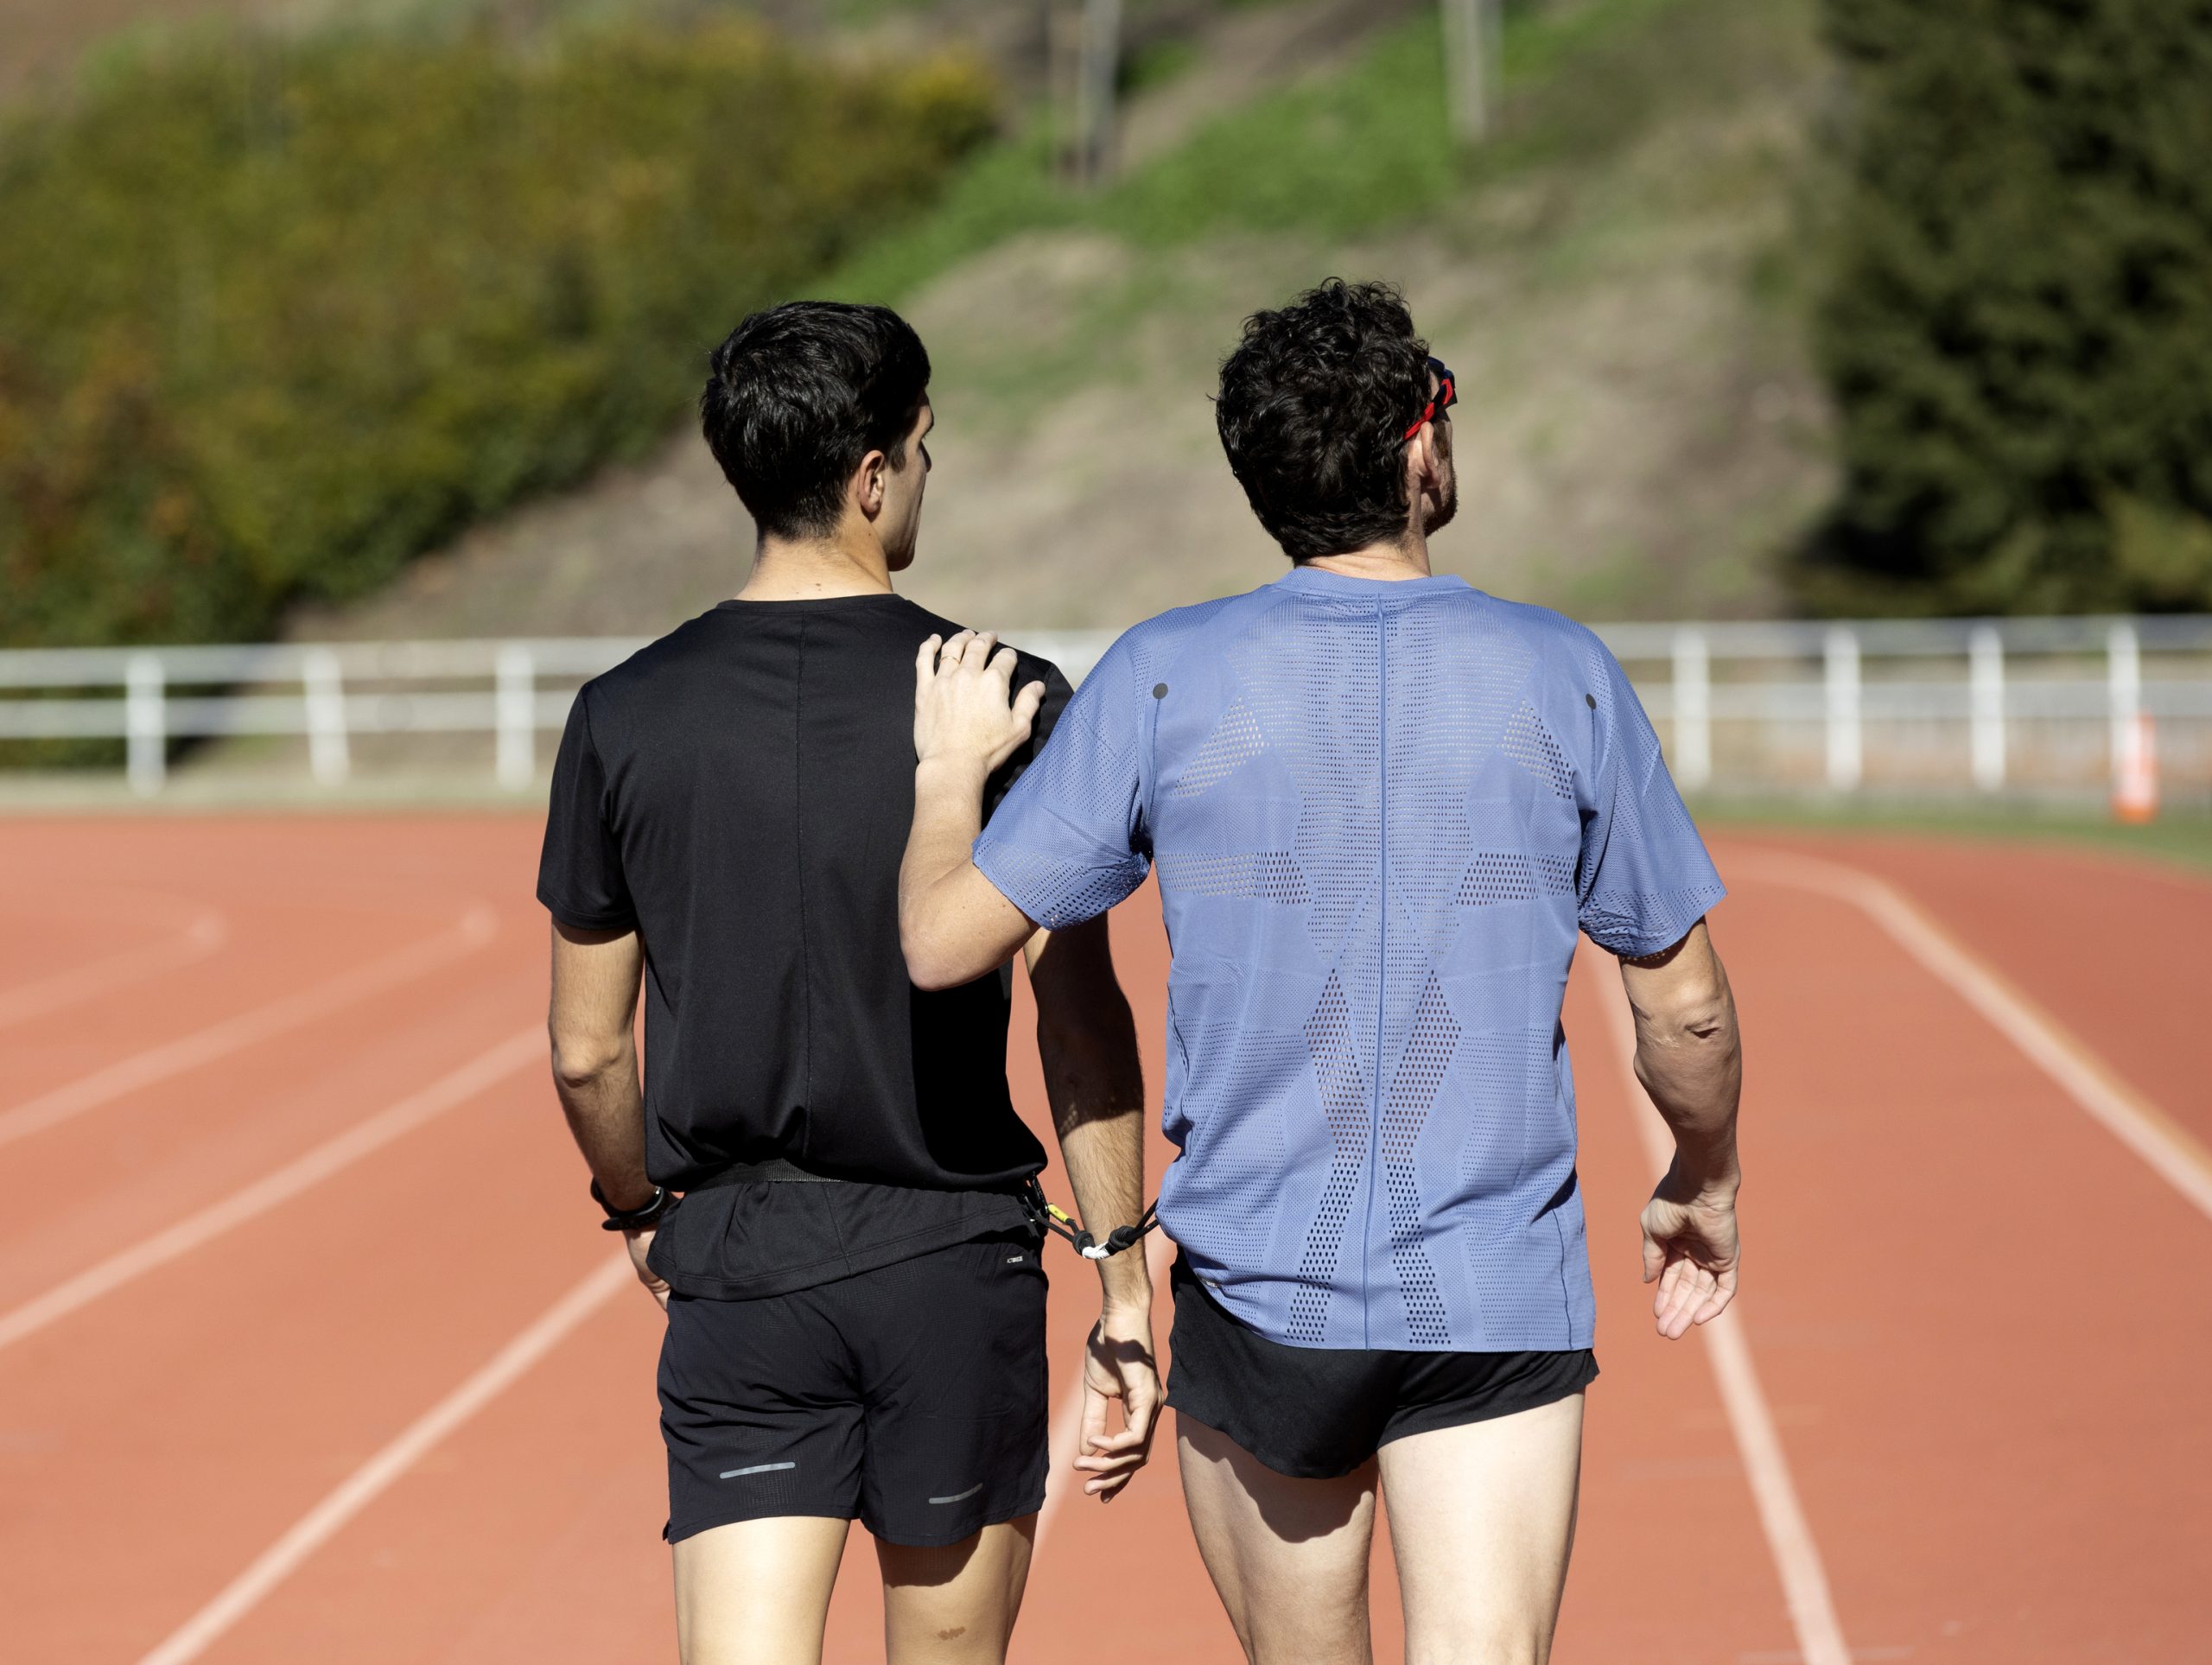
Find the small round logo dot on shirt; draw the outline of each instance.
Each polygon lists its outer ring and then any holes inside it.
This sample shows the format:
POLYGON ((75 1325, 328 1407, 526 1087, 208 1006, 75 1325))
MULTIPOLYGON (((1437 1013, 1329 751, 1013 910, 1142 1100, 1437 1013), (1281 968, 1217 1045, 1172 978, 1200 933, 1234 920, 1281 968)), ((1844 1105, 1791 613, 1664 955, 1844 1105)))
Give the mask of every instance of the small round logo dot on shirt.
POLYGON ((1168 685, 1163 682, 1156 684, 1152 691, 1153 696, 1157 700, 1163 700, 1168 694, 1168 685))
POLYGON ((1588 708, 1594 710, 1598 705, 1593 695, 1586 693, 1586 702, 1588 708))

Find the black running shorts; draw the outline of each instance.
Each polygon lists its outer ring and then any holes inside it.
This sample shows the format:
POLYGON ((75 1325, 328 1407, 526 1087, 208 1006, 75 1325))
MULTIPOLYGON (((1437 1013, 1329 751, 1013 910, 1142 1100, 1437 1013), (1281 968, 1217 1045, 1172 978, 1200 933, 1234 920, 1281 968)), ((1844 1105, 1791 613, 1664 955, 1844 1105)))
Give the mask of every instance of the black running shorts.
POLYGON ((1173 1270, 1174 1307, 1167 1402, 1180 1414, 1226 1435, 1268 1467, 1296 1478, 1335 1478, 1362 1466, 1384 1444, 1410 1435, 1497 1418, 1550 1404, 1582 1390, 1599 1373, 1591 1350, 1497 1352, 1327 1350, 1290 1346, 1266 1338, 1225 1310, 1179 1255, 1173 1270))
POLYGON ((745 1301, 671 1297, 658 1380, 671 1485, 670 1542, 730 1522, 791 1515, 860 1519, 879 1540, 909 1546, 945 1545, 1040 1509, 1047 1465, 1046 1281, 1036 1239, 1025 1233, 964 1242, 836 1281, 745 1301))

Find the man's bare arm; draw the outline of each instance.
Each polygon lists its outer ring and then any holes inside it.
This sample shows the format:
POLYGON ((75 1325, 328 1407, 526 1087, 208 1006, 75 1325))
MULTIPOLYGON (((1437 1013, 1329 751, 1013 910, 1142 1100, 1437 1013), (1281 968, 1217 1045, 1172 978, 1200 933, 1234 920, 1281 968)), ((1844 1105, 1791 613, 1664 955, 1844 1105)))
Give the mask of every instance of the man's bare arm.
MULTIPOLYGON (((645 1172, 644 1109, 634 1038, 635 1014, 644 963, 643 945, 636 931, 580 931, 556 921, 552 931, 550 1032, 555 1083, 570 1130, 608 1206, 621 1212, 646 1207, 656 1192, 645 1172)), ((649 1228, 624 1234, 640 1280, 664 1306, 668 1291, 645 1263, 654 1232, 649 1228)))
POLYGON ((1027 738, 1045 689, 1033 682, 1014 696, 1010 691, 1016 656, 1007 649, 992 657, 996 638, 963 632, 942 645, 934 635, 923 645, 917 664, 915 810, 899 886, 901 940, 911 981, 925 990, 957 987, 1005 963, 1038 928, 973 865, 969 851, 981 829, 983 791, 989 775, 1027 738))
MULTIPOLYGON (((1083 1223, 1101 1242, 1114 1227, 1135 1223, 1144 1211, 1144 1096, 1134 1020, 1114 970, 1106 919, 1103 917, 1058 933, 1036 932, 1028 944, 1028 966, 1038 1008, 1038 1043, 1058 1138, 1083 1223)), ((1142 1243, 1097 1262, 1102 1281, 1102 1317, 1086 1350, 1084 1411, 1077 1467, 1088 1472, 1085 1491, 1109 1500, 1147 1459, 1160 1396, 1151 1328, 1152 1287, 1142 1243), (1107 1403, 1113 1399, 1122 1404, 1125 1427, 1117 1432, 1108 1427, 1107 1403)))
POLYGON ((1738 1254, 1735 1204, 1740 1183, 1735 1134, 1741 1084, 1741 1052, 1735 1006, 1724 969, 1701 920, 1681 942, 1662 954, 1621 961, 1624 985, 1636 1019, 1635 1071, 1675 1137, 1675 1155, 1643 1215, 1644 1281, 1659 1282, 1654 1315, 1661 1333, 1673 1339, 1720 1314, 1736 1292, 1738 1254))

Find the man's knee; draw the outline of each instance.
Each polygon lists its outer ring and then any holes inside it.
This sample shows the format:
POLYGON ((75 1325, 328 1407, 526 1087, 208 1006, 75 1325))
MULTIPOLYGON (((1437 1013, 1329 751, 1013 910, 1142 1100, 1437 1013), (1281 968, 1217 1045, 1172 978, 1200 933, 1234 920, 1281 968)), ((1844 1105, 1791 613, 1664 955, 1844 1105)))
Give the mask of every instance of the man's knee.
POLYGON ((1429 1636, 1408 1634, 1405 1655, 1406 1665, 1548 1665, 1551 1639, 1548 1631, 1524 1624, 1504 1624, 1458 1630, 1452 1634, 1429 1636))

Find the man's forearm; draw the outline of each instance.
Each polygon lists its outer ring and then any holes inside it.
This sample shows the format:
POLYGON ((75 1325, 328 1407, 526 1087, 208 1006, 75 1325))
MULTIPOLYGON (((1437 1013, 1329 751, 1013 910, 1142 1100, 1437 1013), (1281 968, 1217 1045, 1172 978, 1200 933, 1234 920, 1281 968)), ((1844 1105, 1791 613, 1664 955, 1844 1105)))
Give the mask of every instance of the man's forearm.
MULTIPOLYGON (((1144 1091, 1134 1019, 1114 972, 1106 921, 1102 918, 1043 939, 1042 952, 1032 949, 1031 977, 1039 1010, 1038 1044, 1050 1105, 1069 1180, 1084 1224, 1102 1243, 1110 1230, 1138 1222, 1144 1209, 1144 1091)), ((1109 1306, 1148 1308, 1152 1286, 1141 1245, 1097 1262, 1109 1306)))
POLYGON ((1699 1078, 1680 1081, 1668 1069, 1649 1067, 1639 1052, 1637 1072, 1676 1139, 1676 1169, 1682 1177, 1705 1188, 1732 1188, 1739 1176, 1736 1144, 1737 1088, 1735 1080, 1719 1078, 1717 1071, 1699 1071, 1699 1078))
POLYGON ((1739 1179, 1734 1130, 1741 1084, 1741 1052, 1735 1004, 1725 969, 1703 921, 1698 922, 1680 942, 1661 954, 1621 961, 1624 987, 1635 1018, 1635 1071, 1675 1137, 1675 1179, 1695 1188, 1732 1195, 1739 1179))
POLYGON ((581 1067, 563 1067, 556 1047, 556 1084, 570 1130, 608 1205, 622 1211, 644 1206, 652 1197, 654 1188, 645 1174, 643 1096, 633 1048, 625 1046, 608 1058, 581 1067))
POLYGON ((1741 1053, 1732 1001, 1723 994, 1709 1011, 1671 1016, 1639 1017, 1635 1071, 1675 1137, 1678 1176, 1700 1188, 1732 1190, 1738 1179, 1735 1128, 1741 1084, 1741 1053))
MULTIPOLYGON (((1133 1067, 1122 1072, 1099 1069, 1107 1060, 1096 1058, 1080 1065, 1065 1052, 1056 1059, 1040 1029, 1040 1049, 1046 1059, 1046 1077, 1063 1160, 1084 1225, 1102 1242, 1111 1229, 1136 1223, 1144 1210, 1144 1113, 1141 1077, 1133 1067), (1065 1085, 1054 1090, 1055 1074, 1061 1074, 1065 1085)), ((1133 1308, 1150 1305, 1151 1283, 1142 1242, 1098 1262, 1104 1299, 1109 1305, 1133 1308)), ((1128 1055, 1134 1064, 1134 1033, 1128 1055)))

